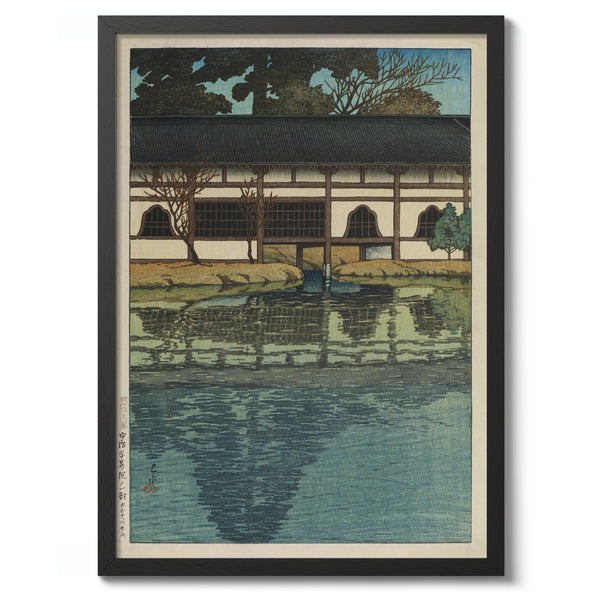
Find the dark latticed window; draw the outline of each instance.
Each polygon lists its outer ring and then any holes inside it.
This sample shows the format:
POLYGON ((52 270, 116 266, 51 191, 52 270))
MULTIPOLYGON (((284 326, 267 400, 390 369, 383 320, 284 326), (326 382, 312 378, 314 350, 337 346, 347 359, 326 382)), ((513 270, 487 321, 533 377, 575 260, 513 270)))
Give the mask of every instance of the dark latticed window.
POLYGON ((352 213, 349 218, 349 222, 346 237, 353 238, 372 238, 380 236, 377 229, 376 214, 365 206, 361 206, 352 213))
POLYGON ((170 217, 168 212, 164 209, 157 205, 145 212, 142 218, 142 227, 139 235, 143 237, 173 237, 174 235, 170 225, 170 217))
POLYGON ((234 202, 202 202, 196 204, 196 218, 195 237, 224 237, 241 238, 245 239, 247 235, 247 223, 238 205, 234 202))
POLYGON ((325 211, 323 202, 273 202, 269 209, 267 224, 265 228, 265 237, 271 238, 288 237, 324 237, 324 225, 325 211))
POLYGON ((417 231, 414 237, 419 238, 431 238, 433 235, 435 225, 443 213, 436 206, 429 206, 419 217, 417 231))

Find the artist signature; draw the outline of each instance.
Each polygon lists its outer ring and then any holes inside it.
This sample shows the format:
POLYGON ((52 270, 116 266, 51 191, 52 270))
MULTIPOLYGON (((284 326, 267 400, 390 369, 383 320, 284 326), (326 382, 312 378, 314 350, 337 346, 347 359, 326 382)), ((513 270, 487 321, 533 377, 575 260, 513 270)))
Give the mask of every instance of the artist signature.
POLYGON ((153 463, 151 467, 151 475, 148 481, 148 484, 143 487, 142 491, 147 494, 150 495, 154 494, 158 492, 160 488, 155 484, 157 483, 156 464, 153 463))

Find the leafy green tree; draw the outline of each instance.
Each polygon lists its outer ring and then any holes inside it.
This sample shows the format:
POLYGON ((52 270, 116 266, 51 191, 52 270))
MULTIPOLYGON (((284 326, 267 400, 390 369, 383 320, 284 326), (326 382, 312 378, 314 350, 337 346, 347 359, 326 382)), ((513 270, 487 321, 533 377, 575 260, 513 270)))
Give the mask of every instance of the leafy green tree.
POLYGON ((131 51, 131 70, 136 70, 144 79, 135 90, 137 97, 131 102, 132 115, 204 114, 231 113, 233 104, 224 95, 207 91, 206 84, 229 80, 233 77, 244 77, 232 87, 232 99, 241 101, 252 98, 252 114, 439 114, 440 103, 423 89, 453 79, 462 79, 458 65, 424 56, 408 56, 400 50, 391 50, 380 54, 376 48, 162 48, 158 49, 135 49, 131 51), (311 86, 312 76, 323 69, 330 71, 330 81, 317 86, 311 86))
POLYGON ((460 240, 459 221, 457 216, 455 207, 451 203, 447 203, 439 219, 436 223, 434 227, 433 237, 428 242, 429 247, 433 251, 437 249, 441 249, 447 252, 449 261, 451 258, 451 254, 455 251, 459 249, 460 240))
POLYGON ((250 49, 253 69, 245 75, 244 81, 234 85, 232 92, 233 98, 238 101, 244 101, 252 92, 253 96, 253 114, 328 114, 334 110, 334 99, 320 87, 310 85, 313 75, 322 69, 330 70, 333 78, 343 78, 349 76, 353 69, 359 68, 374 77, 378 70, 377 49, 334 49, 292 48, 250 49))
POLYGON ((447 203, 439 219, 434 226, 433 236, 428 242, 429 247, 433 251, 437 249, 442 249, 448 253, 448 259, 451 259, 451 254, 457 250, 465 251, 465 256, 470 253, 471 245, 471 209, 467 208, 460 216, 457 216, 455 207, 451 203, 447 203))
POLYGON ((173 48, 132 50, 130 67, 145 79, 135 90, 138 97, 132 101, 132 115, 201 114, 231 113, 232 104, 224 95, 207 92, 206 84, 241 76, 245 78, 232 88, 232 98, 237 101, 244 101, 252 94, 252 114, 328 114, 334 109, 333 98, 319 86, 310 86, 313 75, 324 68, 330 70, 333 77, 344 78, 357 68, 373 77, 378 73, 377 49, 244 48, 236 49, 190 49, 173 48))
POLYGON ((334 103, 332 97, 328 94, 324 93, 321 87, 310 87, 303 83, 293 82, 278 89, 278 98, 267 97, 262 108, 262 114, 293 114, 297 115, 318 114, 330 114, 334 107, 334 103))
POLYGON ((440 115, 441 102, 435 100, 431 94, 422 90, 411 88, 400 90, 399 94, 387 96, 376 108, 378 114, 409 114, 432 115, 440 115))
POLYGON ((471 248, 471 208, 467 208, 460 216, 458 220, 458 227, 459 231, 458 235, 457 244, 458 249, 463 250, 465 254, 465 258, 470 258, 471 248))
MULTIPOLYGON (((131 50, 130 67, 145 79, 134 89, 137 96, 131 103, 131 115, 138 116, 204 114, 230 113, 233 105, 224 95, 208 92, 205 83, 215 77, 215 69, 194 68, 200 61, 204 60, 208 51, 201 49, 162 48, 131 50)), ((231 69, 223 75, 242 74, 248 65, 231 69)))

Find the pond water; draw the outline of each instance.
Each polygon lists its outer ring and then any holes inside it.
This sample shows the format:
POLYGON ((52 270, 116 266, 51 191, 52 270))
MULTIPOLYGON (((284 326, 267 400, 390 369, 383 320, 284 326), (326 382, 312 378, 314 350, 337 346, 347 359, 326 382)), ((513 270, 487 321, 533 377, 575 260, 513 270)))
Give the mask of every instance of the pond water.
POLYGON ((307 272, 303 285, 276 290, 257 287, 222 289, 134 290, 131 297, 130 382, 131 487, 130 492, 131 542, 266 543, 470 542, 471 437, 470 346, 470 282, 458 279, 410 278, 383 281, 381 285, 323 280, 319 272, 307 272))

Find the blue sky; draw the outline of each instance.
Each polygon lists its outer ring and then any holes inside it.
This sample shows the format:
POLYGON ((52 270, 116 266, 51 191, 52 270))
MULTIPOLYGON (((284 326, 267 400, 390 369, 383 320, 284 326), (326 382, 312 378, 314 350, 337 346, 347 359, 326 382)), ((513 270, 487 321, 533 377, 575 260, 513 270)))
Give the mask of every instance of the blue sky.
MULTIPOLYGON (((459 66, 462 80, 450 80, 443 83, 425 87, 421 89, 432 94, 435 99, 441 102, 440 113, 445 114, 470 114, 470 51, 466 49, 437 49, 404 49, 403 52, 410 58, 418 56, 427 56, 437 61, 444 60, 459 66)), ((226 81, 218 80, 215 84, 210 83, 206 84, 207 91, 223 94, 233 105, 232 114, 250 114, 252 107, 252 94, 242 102, 235 102, 231 95, 231 90, 235 84, 243 80, 244 76, 230 78, 226 81)), ((311 81, 312 86, 320 85, 331 79, 329 70, 323 69, 314 75, 311 81)), ((138 74, 136 69, 131 74, 131 99, 136 98, 135 89, 143 79, 138 74)), ((378 53, 382 54, 387 51, 381 48, 378 53)), ((201 67, 201 62, 196 65, 201 67)))

